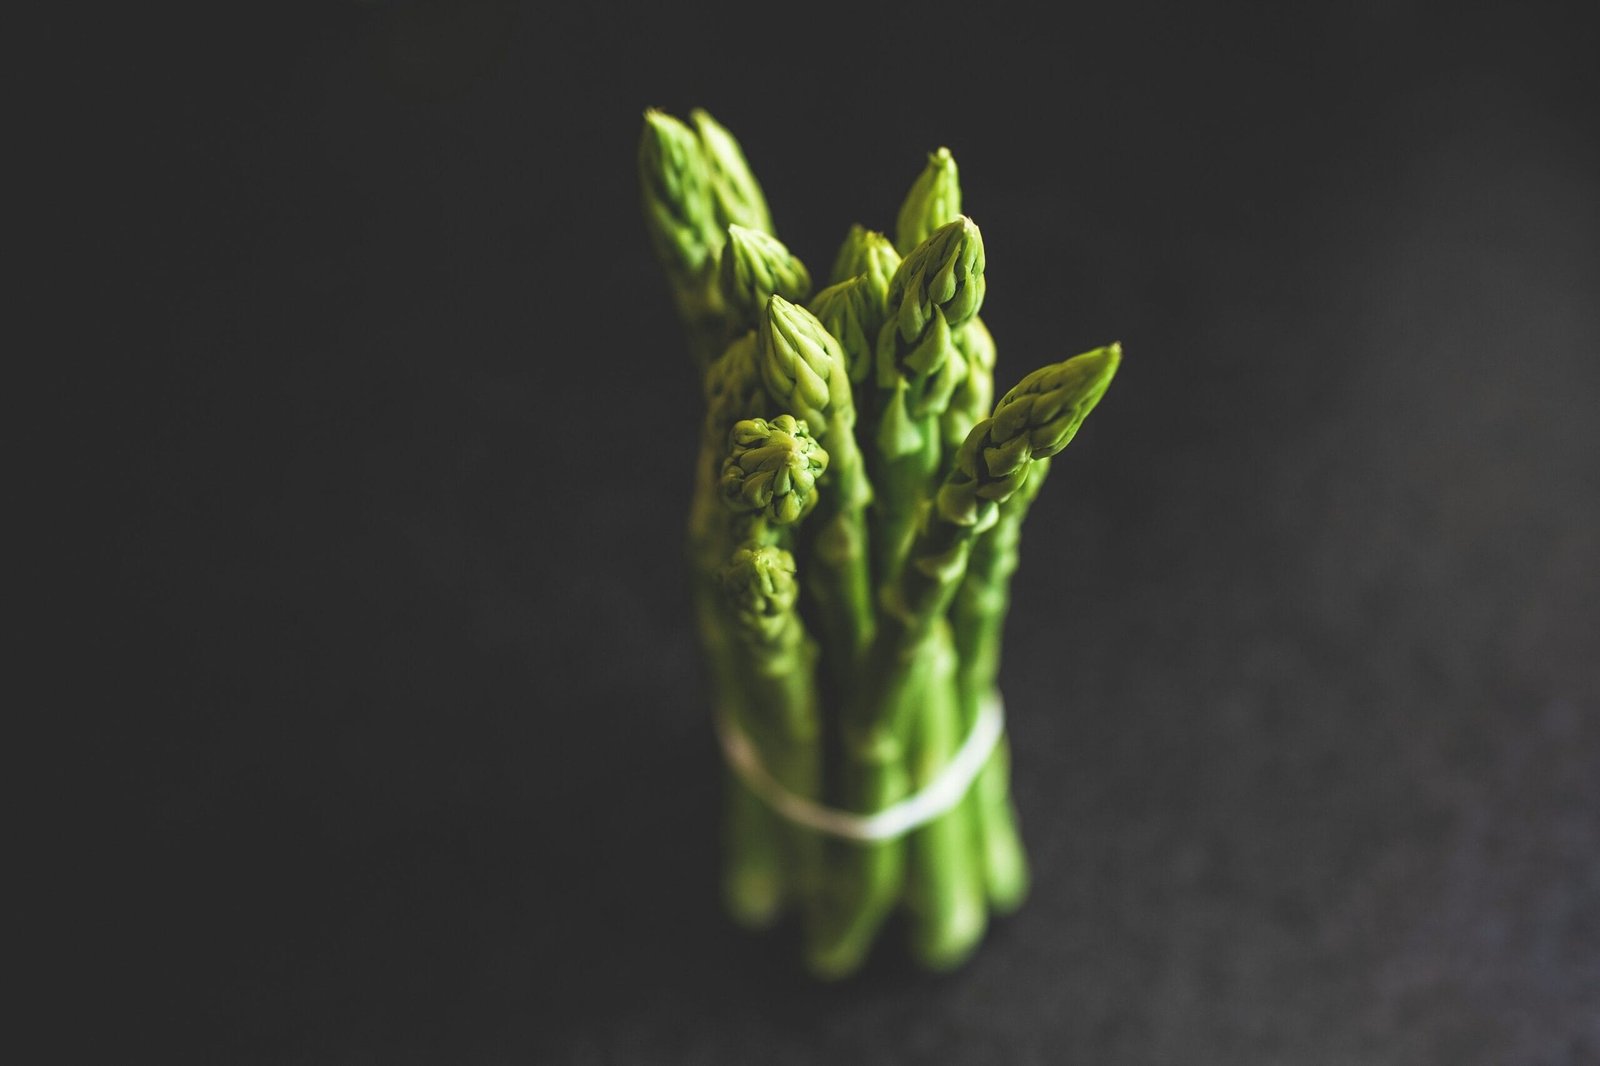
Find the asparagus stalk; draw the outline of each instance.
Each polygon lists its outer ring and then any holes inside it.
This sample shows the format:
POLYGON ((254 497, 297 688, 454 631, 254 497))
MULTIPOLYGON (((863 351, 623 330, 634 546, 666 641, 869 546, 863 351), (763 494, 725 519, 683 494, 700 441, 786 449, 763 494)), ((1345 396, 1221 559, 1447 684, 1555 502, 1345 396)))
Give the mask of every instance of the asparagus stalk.
MULTIPOLYGON (((723 861, 721 885, 724 907, 736 923, 756 930, 771 925, 781 911, 785 897, 782 846, 783 826, 774 813, 729 769, 725 769, 725 807, 723 825, 723 861)), ((700 635, 710 671, 710 687, 714 715, 723 720, 740 721, 751 702, 725 607, 711 591, 708 583, 697 574, 695 605, 700 635)))
MULTIPOLYGON (((687 535, 697 623, 709 671, 708 677, 715 714, 737 722, 752 701, 733 624, 720 588, 720 572, 734 546, 749 535, 722 501, 720 482, 730 429, 742 418, 766 413, 767 399, 755 362, 756 335, 753 331, 735 340, 707 369, 704 382, 706 401, 687 535)), ((728 770, 722 887, 724 905, 736 922, 748 928, 764 928, 777 918, 784 901, 782 822, 728 770)))
MULTIPOLYGON (((752 701, 738 719, 776 780, 796 795, 816 798, 822 792, 819 705, 811 678, 817 650, 795 610, 798 594, 794 555, 770 544, 747 544, 735 550, 721 578, 746 654, 742 660, 752 701)), ((787 888, 803 903, 814 895, 818 873, 818 836, 797 826, 787 826, 782 837, 787 888)))
MULTIPOLYGON (((983 869, 977 846, 980 840, 973 807, 963 801, 916 830, 910 837, 907 903, 910 916, 909 932, 913 956, 927 968, 939 970, 951 969, 964 961, 979 944, 988 922, 983 869)), ((925 788, 947 768, 971 726, 963 728, 955 684, 956 662, 949 625, 942 619, 935 625, 922 666, 921 706, 909 736, 914 787, 925 788)))
MULTIPOLYGON (((963 723, 970 729, 984 700, 995 698, 1004 621, 1009 605, 1010 579, 1017 566, 1021 526, 1049 471, 1048 458, 1035 459, 1019 489, 999 506, 995 523, 978 539, 952 611, 959 665, 957 683, 963 723)), ((1003 913, 1017 909, 1027 892, 1028 872, 1009 789, 1009 751, 1003 740, 975 783, 970 802, 975 809, 988 896, 995 909, 1003 913)), ((1105 368, 1096 378, 1098 392, 1090 391, 1084 415, 1102 395, 1121 359, 1120 345, 1113 344, 1026 376, 996 407, 996 417, 1015 417, 1012 412, 1050 410, 1058 394, 1074 385, 1064 368, 1081 360, 1105 368)))
MULTIPOLYGON (((720 485, 721 497, 730 510, 746 520, 748 540, 736 549, 719 577, 744 654, 739 657, 746 701, 734 717, 753 740, 775 778, 796 796, 821 797, 820 715, 813 681, 816 650, 795 609, 798 588, 793 555, 764 541, 769 527, 785 527, 801 520, 816 505, 816 478, 826 469, 827 455, 808 434, 806 426, 786 415, 768 422, 760 419, 739 421, 730 434, 730 452, 724 463, 720 485)), ((815 899, 821 844, 812 832, 788 824, 781 826, 782 898, 797 900, 804 908, 815 899)))
POLYGON ((759 930, 770 928, 781 914, 784 903, 784 864, 782 826, 771 811, 731 770, 724 770, 724 806, 721 837, 722 849, 721 891, 724 910, 735 923, 746 929, 759 930))
MULTIPOLYGON (((956 685, 963 731, 973 728, 985 699, 996 698, 1003 624, 1009 605, 1009 585, 1017 564, 1022 519, 1041 488, 1051 460, 1046 458, 1035 460, 1021 489, 1001 506, 996 524, 976 541, 951 611, 958 665, 956 685)), ((1029 872, 1009 788, 1010 749, 1006 739, 1002 738, 971 789, 966 804, 980 852, 985 888, 990 904, 1001 914, 1017 910, 1028 892, 1029 872)))
MULTIPOLYGON (((818 918, 806 942, 806 962, 813 974, 829 981, 850 975, 865 961, 882 923, 899 900, 906 872, 906 846, 903 839, 868 842, 829 840, 824 845, 825 876, 818 901, 818 918)), ((896 745, 872 749, 861 742, 846 742, 842 804, 848 809, 871 813, 883 810, 908 794, 911 785, 903 747, 896 745)))
MULTIPOLYGON (((817 652, 795 611, 799 588, 794 557, 786 550, 768 545, 748 544, 736 549, 723 573, 723 584, 735 617, 744 655, 741 661, 751 700, 738 720, 759 751, 765 765, 779 783, 798 797, 817 798, 821 795, 820 713, 812 677, 817 652)), ((813 831, 786 822, 777 836, 784 900, 797 903, 810 920, 820 874, 821 841, 813 831)))

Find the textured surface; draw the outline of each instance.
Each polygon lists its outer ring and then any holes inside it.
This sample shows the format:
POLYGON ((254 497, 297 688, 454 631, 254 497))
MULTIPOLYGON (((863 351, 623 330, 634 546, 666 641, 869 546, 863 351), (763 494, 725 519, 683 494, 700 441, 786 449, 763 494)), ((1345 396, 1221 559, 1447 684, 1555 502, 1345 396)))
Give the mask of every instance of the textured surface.
POLYGON ((87 738, 121 800, 103 814, 110 893, 83 913, 95 946, 84 994, 156 996, 156 1007, 104 1028, 125 1060, 146 1047, 227 1063, 875 1063, 1579 1064, 1600 1061, 1600 425, 1600 156, 1582 103, 1596 41, 1553 18, 1510 23, 1383 4, 1307 23, 1174 12, 1075 17, 1065 40, 1007 19, 947 34, 948 21, 797 23, 781 45, 676 12, 648 25, 560 4, 537 16, 480 5, 333 5, 315 27, 212 26, 124 131, 131 209, 118 236, 154 252, 126 273, 159 351, 121 363, 89 402, 121 443, 94 460, 118 519, 104 617, 78 627, 105 675, 149 704, 87 738), (1022 826, 1036 863, 1035 895, 959 975, 932 980, 887 957, 846 987, 809 986, 790 942, 743 936, 715 911, 717 771, 679 555, 700 402, 639 218, 632 158, 642 108, 705 106, 741 138, 788 246, 822 270, 852 221, 883 229, 932 148, 950 146, 988 250, 986 307, 1002 390, 1033 366, 1118 339, 1127 355, 1113 390, 1053 473, 1028 523, 1005 670, 1022 826), (840 32, 899 42, 878 76, 919 78, 870 121, 840 32), (915 53, 967 48, 947 85, 915 53))

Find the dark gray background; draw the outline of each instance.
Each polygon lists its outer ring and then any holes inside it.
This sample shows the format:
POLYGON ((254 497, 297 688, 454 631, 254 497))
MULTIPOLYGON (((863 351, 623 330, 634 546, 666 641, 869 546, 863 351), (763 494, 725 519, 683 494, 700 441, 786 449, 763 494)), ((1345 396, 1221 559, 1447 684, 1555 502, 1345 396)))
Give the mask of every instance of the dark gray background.
POLYGON ((232 15, 157 27, 165 47, 124 58, 109 160, 125 190, 109 245, 141 313, 92 401, 117 443, 95 459, 115 519, 107 604, 124 625, 83 638, 128 710, 89 739, 110 761, 110 893, 84 919, 105 956, 139 960, 126 971, 88 961, 88 987, 158 999, 109 1033, 120 1047, 229 1063, 1051 1063, 1540 1064, 1600 1062, 1600 641, 1596 523, 1600 516, 1600 157, 1591 98, 1597 38, 1557 8, 1498 15, 1402 3, 1215 11, 1129 7, 1064 15, 1060 30, 1016 13, 921 5, 822 11, 332 3, 298 22, 232 15), (788 243, 820 271, 851 221, 885 228, 928 149, 950 146, 990 254, 988 303, 1002 380, 1117 338, 1127 357, 1111 393, 1054 473, 1027 533, 1005 668, 1024 830, 1037 866, 1034 898, 955 976, 919 976, 890 949, 858 980, 825 989, 803 979, 790 940, 737 933, 714 905, 719 777, 678 558, 696 423, 694 383, 637 214, 633 154, 642 108, 706 106, 741 137, 788 243))

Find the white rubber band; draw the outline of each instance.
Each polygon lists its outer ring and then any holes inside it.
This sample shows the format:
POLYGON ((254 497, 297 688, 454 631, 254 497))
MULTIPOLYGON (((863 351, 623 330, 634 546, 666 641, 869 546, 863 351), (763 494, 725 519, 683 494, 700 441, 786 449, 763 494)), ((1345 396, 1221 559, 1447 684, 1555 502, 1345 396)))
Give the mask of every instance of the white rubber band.
POLYGON ((938 817, 959 803, 995 748, 1004 731, 1004 709, 998 694, 982 704, 974 725, 958 751, 925 787, 884 809, 868 815, 827 807, 789 791, 766 769, 752 740, 738 725, 719 714, 716 721, 717 736, 728 765, 750 789, 786 820, 826 834, 858 842, 882 842, 896 839, 938 817))

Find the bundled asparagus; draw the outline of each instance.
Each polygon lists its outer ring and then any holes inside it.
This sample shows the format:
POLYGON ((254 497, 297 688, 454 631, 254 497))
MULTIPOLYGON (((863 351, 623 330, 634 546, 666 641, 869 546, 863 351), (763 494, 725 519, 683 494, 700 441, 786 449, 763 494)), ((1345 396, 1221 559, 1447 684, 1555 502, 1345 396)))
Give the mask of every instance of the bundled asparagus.
POLYGON ((990 914, 1013 911, 1026 895, 1029 873, 1008 789, 1009 753, 999 729, 997 681, 1002 633, 1023 520, 1049 468, 1105 392, 1121 359, 1115 344, 1035 370, 993 404, 994 341, 978 315, 986 288, 982 233, 962 211, 956 162, 946 148, 930 155, 897 214, 894 240, 856 224, 838 251, 826 287, 813 295, 810 272, 774 234, 764 197, 733 135, 700 110, 687 123, 652 110, 646 114, 639 159, 645 218, 703 383, 705 405, 687 540, 714 710, 729 762, 723 889, 729 913, 748 927, 767 927, 789 911, 800 917, 808 965, 819 977, 844 977, 864 962, 888 916, 904 905, 913 955, 931 969, 958 966, 980 942, 990 914))

